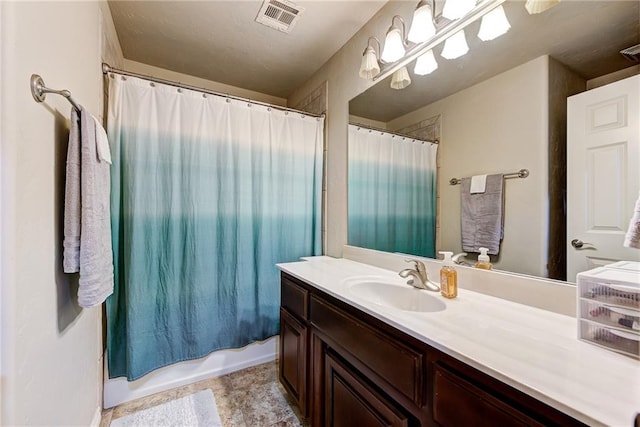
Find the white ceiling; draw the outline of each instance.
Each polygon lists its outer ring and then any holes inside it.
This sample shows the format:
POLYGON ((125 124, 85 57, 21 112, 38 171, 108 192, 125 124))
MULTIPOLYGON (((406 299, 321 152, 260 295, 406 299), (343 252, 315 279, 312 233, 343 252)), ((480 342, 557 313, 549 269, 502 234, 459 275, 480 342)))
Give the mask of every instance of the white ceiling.
POLYGON ((250 0, 220 1, 133 1, 110 0, 109 5, 125 58, 178 72, 285 98, 305 82, 336 52, 385 4, 387 0, 369 1, 312 1, 298 0, 294 2, 306 9, 289 35, 254 22, 263 1, 250 0))

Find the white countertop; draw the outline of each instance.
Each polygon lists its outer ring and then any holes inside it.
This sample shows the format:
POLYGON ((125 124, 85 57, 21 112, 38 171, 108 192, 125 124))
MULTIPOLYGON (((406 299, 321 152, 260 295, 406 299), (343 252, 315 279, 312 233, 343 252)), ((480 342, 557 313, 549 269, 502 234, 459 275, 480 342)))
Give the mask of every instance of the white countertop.
POLYGON ((422 341, 548 404, 589 425, 632 426, 636 413, 640 412, 640 361, 598 347, 577 339, 577 322, 575 318, 459 288, 457 299, 449 300, 433 292, 428 292, 447 304, 444 311, 428 313, 407 312, 370 303, 350 293, 343 281, 358 276, 378 276, 404 287, 404 281, 394 272, 349 260, 324 257, 311 257, 304 261, 277 265, 280 269, 422 341))

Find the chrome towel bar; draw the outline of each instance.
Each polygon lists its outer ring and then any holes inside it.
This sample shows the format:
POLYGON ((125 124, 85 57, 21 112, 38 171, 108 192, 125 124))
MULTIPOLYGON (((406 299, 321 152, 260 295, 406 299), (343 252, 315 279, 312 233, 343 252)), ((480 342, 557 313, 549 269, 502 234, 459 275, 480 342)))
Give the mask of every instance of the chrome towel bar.
POLYGON ((64 96, 79 113, 80 107, 72 97, 71 92, 65 89, 61 90, 56 90, 48 88, 45 84, 41 76, 36 74, 32 74, 30 81, 31 92, 33 97, 35 101, 40 103, 44 101, 47 93, 51 93, 59 95, 64 96))
MULTIPOLYGON (((502 175, 504 176, 502 177, 506 179, 517 178, 525 178, 529 176, 529 170, 527 169, 522 169, 517 172, 502 175)), ((456 185, 461 183, 463 179, 457 178, 451 178, 449 181, 450 185, 456 185)))

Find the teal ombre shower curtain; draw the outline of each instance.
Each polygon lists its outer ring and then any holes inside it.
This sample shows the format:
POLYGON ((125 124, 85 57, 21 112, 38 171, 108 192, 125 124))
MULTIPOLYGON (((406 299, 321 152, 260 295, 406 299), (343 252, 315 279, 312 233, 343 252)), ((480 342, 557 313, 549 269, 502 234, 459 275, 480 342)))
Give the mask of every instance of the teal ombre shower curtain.
POLYGON ((279 276, 275 264, 321 253, 321 195, 323 119, 285 112, 262 106, 133 78, 114 75, 110 77, 108 129, 112 152, 112 231, 116 285, 114 293, 107 301, 107 344, 109 375, 134 380, 157 368, 180 361, 202 357, 218 349, 241 347, 277 334, 279 325, 279 276))
POLYGON ((350 245, 390 252, 398 252, 435 258, 436 192, 436 162, 437 144, 403 137, 386 132, 376 131, 354 125, 349 125, 348 142, 348 241, 350 245))

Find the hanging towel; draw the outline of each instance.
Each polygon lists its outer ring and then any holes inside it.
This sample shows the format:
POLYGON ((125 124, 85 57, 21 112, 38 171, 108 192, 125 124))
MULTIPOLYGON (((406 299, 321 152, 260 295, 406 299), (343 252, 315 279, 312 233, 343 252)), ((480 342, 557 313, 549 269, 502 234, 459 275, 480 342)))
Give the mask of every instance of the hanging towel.
POLYGON ((630 221, 629 227, 625 237, 624 246, 626 247, 640 249, 640 192, 638 198, 635 204, 634 212, 630 221))
POLYGON ((494 255, 499 253, 500 242, 503 236, 503 208, 504 204, 503 195, 503 174, 495 174, 487 176, 486 181, 485 192, 473 194, 470 192, 471 178, 463 178, 461 186, 461 214, 462 248, 464 252, 479 252, 479 247, 485 247, 489 249, 488 253, 494 255))
POLYGON ((110 204, 110 170, 108 162, 100 158, 99 153, 100 134, 100 130, 104 131, 87 110, 81 107, 79 116, 74 108, 71 113, 71 128, 69 139, 66 172, 63 257, 63 268, 66 273, 79 272, 78 304, 83 307, 91 307, 102 303, 113 291, 113 259, 111 243, 110 204))
POLYGON ((80 268, 80 234, 81 214, 80 191, 80 125, 78 112, 72 107, 71 114, 71 127, 69 136, 66 169, 64 220, 63 261, 63 272, 70 273, 78 272, 80 268))
POLYGON ((476 175, 478 176, 473 176, 471 179, 470 192, 471 194, 480 193, 484 193, 486 188, 486 179, 487 175, 476 175))
POLYGON ((107 135, 105 130, 102 126, 99 121, 95 116, 91 115, 91 117, 94 123, 96 131, 96 140, 98 157, 100 161, 104 161, 111 165, 112 163, 108 140, 107 135))

